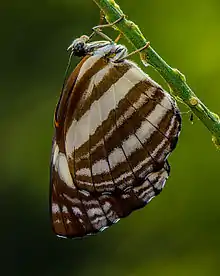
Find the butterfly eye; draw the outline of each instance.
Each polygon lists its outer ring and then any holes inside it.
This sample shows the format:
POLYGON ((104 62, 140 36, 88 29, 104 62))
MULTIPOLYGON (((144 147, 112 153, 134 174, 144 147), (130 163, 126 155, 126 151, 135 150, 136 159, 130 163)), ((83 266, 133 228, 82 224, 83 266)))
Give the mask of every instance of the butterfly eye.
POLYGON ((87 51, 86 50, 86 43, 89 38, 86 36, 82 36, 79 38, 74 40, 70 46, 69 46, 67 50, 73 51, 72 52, 73 55, 81 57, 86 55, 87 51))
POLYGON ((76 56, 84 56, 85 54, 85 43, 82 41, 77 42, 74 46, 73 50, 73 54, 76 56))

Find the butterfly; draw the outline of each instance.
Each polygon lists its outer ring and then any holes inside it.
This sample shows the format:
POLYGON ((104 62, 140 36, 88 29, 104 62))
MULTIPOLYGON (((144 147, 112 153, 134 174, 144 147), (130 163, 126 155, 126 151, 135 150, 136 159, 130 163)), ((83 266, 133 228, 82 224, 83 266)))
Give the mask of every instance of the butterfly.
POLYGON ((53 139, 50 174, 50 209, 52 225, 54 232, 61 237, 73 238, 93 234, 103 230, 127 216, 134 210, 144 207, 150 200, 161 192, 169 175, 170 170, 167 158, 176 146, 181 127, 181 118, 179 110, 173 98, 166 92, 134 63, 126 58, 127 50, 125 46, 105 41, 88 42, 88 37, 83 36, 73 41, 70 48, 73 55, 83 57, 68 78, 61 93, 55 112, 55 134, 53 139))

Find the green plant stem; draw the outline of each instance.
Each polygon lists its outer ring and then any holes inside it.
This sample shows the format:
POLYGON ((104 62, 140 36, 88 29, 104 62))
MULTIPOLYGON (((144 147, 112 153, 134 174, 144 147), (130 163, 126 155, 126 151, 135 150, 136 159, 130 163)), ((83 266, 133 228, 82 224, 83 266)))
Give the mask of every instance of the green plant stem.
MULTIPOLYGON (((170 67, 156 52, 150 45, 149 47, 144 50, 140 53, 142 61, 154 67, 161 75, 166 81, 171 89, 174 96, 181 98, 184 103, 189 106, 193 113, 199 118, 212 134, 212 139, 216 146, 220 149, 220 121, 218 115, 210 111, 198 98, 187 84, 186 81, 185 76, 176 69, 170 67)), ((141 32, 138 26, 131 21, 126 19, 126 17, 119 22, 114 26, 117 30, 121 32, 136 49, 139 49, 146 45, 147 41, 141 32)), ((108 23, 111 23, 122 17, 124 14, 118 5, 114 0, 93 0, 99 7, 105 15, 105 17, 108 23)))

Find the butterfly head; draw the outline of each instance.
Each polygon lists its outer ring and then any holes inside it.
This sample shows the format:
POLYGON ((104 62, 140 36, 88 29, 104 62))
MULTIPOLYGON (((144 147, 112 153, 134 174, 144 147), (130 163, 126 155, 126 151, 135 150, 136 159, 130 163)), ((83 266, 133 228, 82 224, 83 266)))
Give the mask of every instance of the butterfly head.
POLYGON ((85 56, 87 53, 87 49, 86 44, 87 46, 87 42, 89 39, 89 37, 85 35, 84 35, 79 38, 75 39, 70 46, 69 46, 67 50, 72 50, 70 51, 74 54, 73 55, 81 57, 81 56, 85 56))

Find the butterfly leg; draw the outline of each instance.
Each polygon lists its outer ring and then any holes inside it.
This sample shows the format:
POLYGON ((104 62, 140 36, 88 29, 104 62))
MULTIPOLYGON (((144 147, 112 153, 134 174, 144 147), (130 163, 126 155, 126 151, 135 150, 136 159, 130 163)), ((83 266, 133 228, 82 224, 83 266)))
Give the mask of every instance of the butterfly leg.
POLYGON ((146 45, 134 51, 127 55, 122 59, 125 59, 130 58, 132 56, 137 53, 139 53, 144 50, 148 48, 150 46, 150 42, 147 42, 146 45))
POLYGON ((93 32, 90 36, 89 38, 90 38, 94 35, 97 34, 99 35, 108 41, 111 41, 109 42, 114 43, 114 41, 109 37, 105 34, 103 33, 101 29, 108 27, 111 27, 118 23, 125 18, 125 15, 122 15, 120 18, 115 21, 111 23, 100 25, 98 25, 92 28, 93 32))
POLYGON ((118 42, 121 38, 123 34, 121 31, 114 41, 115 43, 119 43, 118 42))

